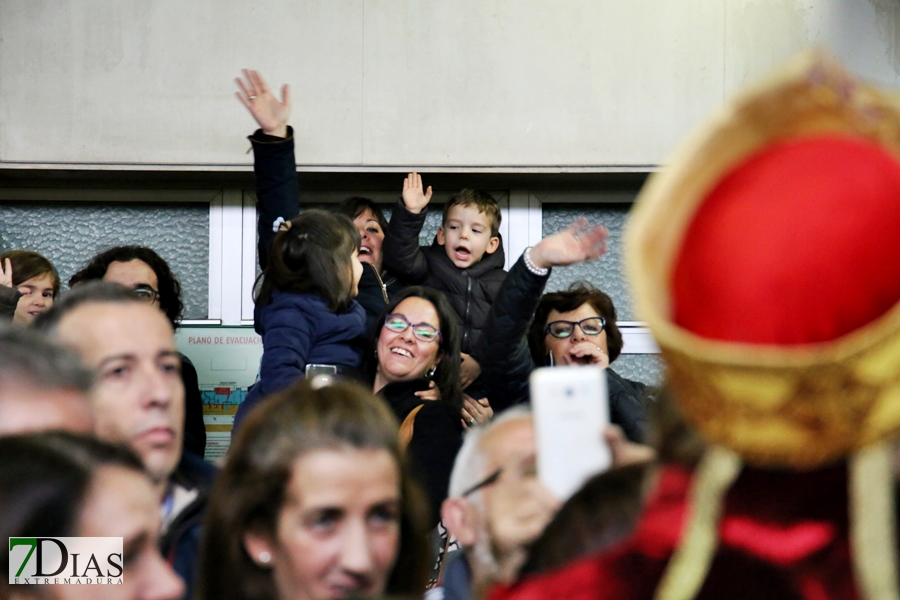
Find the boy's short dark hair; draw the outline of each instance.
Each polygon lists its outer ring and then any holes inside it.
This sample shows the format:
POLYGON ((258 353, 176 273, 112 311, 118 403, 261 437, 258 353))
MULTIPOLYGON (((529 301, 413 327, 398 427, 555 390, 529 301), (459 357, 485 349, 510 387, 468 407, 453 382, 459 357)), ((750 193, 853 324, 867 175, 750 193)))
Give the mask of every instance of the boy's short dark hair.
POLYGON ((442 225, 446 226, 450 209, 455 206, 474 206, 481 212, 487 215, 491 221, 491 237, 498 236, 501 222, 501 212, 498 204, 495 198, 484 191, 467 189, 463 189, 449 198, 443 209, 442 225))

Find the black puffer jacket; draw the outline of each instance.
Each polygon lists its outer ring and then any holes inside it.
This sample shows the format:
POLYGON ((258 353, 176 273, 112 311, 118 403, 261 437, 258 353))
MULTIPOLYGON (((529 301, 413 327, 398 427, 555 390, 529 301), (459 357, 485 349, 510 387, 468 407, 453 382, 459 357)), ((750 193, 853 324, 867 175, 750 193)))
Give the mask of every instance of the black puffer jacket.
MULTIPOLYGON (((515 404, 529 402, 529 378, 532 371, 539 365, 535 365, 527 341, 527 332, 549 276, 538 276, 529 271, 521 257, 510 270, 487 321, 480 355, 484 357, 480 364, 482 368, 481 386, 496 413, 515 404)), ((645 387, 643 383, 626 380, 609 368, 606 370, 608 386, 610 417, 612 422, 620 426, 629 440, 643 441, 646 424, 644 405, 645 387)))
POLYGON ((419 246, 419 235, 425 220, 427 210, 417 214, 409 213, 401 199, 393 211, 383 248, 385 264, 389 270, 401 274, 408 283, 424 285, 443 292, 459 317, 462 333, 461 351, 472 355, 480 363, 483 358, 479 355, 480 341, 489 313, 506 277, 504 252, 502 242, 494 254, 485 254, 482 260, 467 269, 458 269, 447 255, 444 247, 435 240, 431 246, 423 248, 419 246))

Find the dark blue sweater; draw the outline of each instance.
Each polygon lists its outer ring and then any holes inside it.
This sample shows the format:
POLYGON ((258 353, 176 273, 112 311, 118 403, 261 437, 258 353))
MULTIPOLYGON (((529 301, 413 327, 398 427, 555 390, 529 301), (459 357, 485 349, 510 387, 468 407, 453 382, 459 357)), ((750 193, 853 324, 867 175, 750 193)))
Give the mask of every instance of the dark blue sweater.
POLYGON ((304 376, 306 364, 319 364, 336 365, 358 369, 362 366, 366 329, 366 315, 362 307, 354 300, 349 310, 340 314, 332 312, 321 297, 315 294, 299 294, 276 291, 270 303, 255 309, 255 329, 262 337, 264 351, 261 363, 259 380, 250 390, 245 400, 240 404, 235 419, 235 429, 250 410, 264 397, 283 389, 304 376))

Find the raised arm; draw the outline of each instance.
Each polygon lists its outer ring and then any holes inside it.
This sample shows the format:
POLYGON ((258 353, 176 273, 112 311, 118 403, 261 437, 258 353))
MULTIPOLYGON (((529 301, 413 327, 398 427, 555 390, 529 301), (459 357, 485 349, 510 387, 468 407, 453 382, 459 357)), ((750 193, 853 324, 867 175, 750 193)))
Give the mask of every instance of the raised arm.
POLYGON ((528 378, 534 366, 527 340, 527 332, 549 276, 549 270, 555 266, 564 266, 599 258, 606 250, 607 230, 601 226, 591 226, 581 217, 565 230, 544 239, 526 252, 533 267, 548 270, 545 275, 537 275, 529 268, 524 254, 512 267, 499 294, 492 305, 482 339, 482 347, 480 351, 484 391, 495 411, 499 412, 508 407, 528 400, 528 378))
POLYGON ((234 94, 249 111, 259 125, 263 133, 270 136, 284 138, 288 137, 287 124, 292 110, 289 85, 284 83, 281 92, 281 100, 275 97, 258 71, 243 69, 245 80, 238 78, 234 79, 241 90, 234 94))
POLYGON ((402 198, 393 211, 389 224, 389 231, 385 238, 383 246, 384 263, 387 269, 399 275, 411 283, 422 283, 428 275, 427 259, 419 245, 419 235, 424 224, 427 206, 432 196, 432 188, 423 189, 422 177, 413 171, 404 180, 402 198))
POLYGON ((234 93, 250 112, 260 127, 249 139, 253 145, 258 217, 258 254, 261 269, 265 269, 268 262, 268 251, 275 233, 275 223, 279 218, 287 222, 299 213, 299 190, 294 153, 294 145, 291 128, 287 124, 291 111, 289 85, 283 85, 281 101, 273 95, 262 77, 257 71, 243 70, 245 79, 235 79, 241 91, 234 93))

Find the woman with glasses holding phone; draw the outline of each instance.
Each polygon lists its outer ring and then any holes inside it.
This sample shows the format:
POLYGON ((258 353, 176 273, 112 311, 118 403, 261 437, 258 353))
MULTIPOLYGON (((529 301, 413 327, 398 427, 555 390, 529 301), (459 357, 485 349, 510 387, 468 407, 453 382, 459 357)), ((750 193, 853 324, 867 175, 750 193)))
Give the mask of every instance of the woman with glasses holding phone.
POLYGON ((566 290, 545 294, 540 298, 528 336, 529 347, 534 364, 573 366, 596 365, 606 369, 610 403, 610 421, 621 427, 629 441, 639 441, 643 439, 645 420, 642 400, 647 393, 645 384, 623 378, 609 366, 620 355, 623 345, 622 336, 616 324, 616 311, 610 296, 584 281, 574 283, 566 290))
POLYGON ((538 366, 593 365, 607 368, 611 421, 622 428, 627 438, 636 442, 642 439, 645 420, 642 399, 645 392, 643 384, 624 379, 607 367, 620 355, 623 341, 616 324, 615 308, 610 297, 587 282, 576 283, 567 290, 542 295, 552 267, 570 265, 598 258, 605 252, 607 232, 601 226, 590 227, 585 219, 579 219, 566 230, 543 239, 533 247, 528 249, 510 271, 499 295, 495 300, 485 331, 482 355, 488 357, 482 366, 487 395, 498 412, 506 407, 529 401, 529 374, 538 366))

